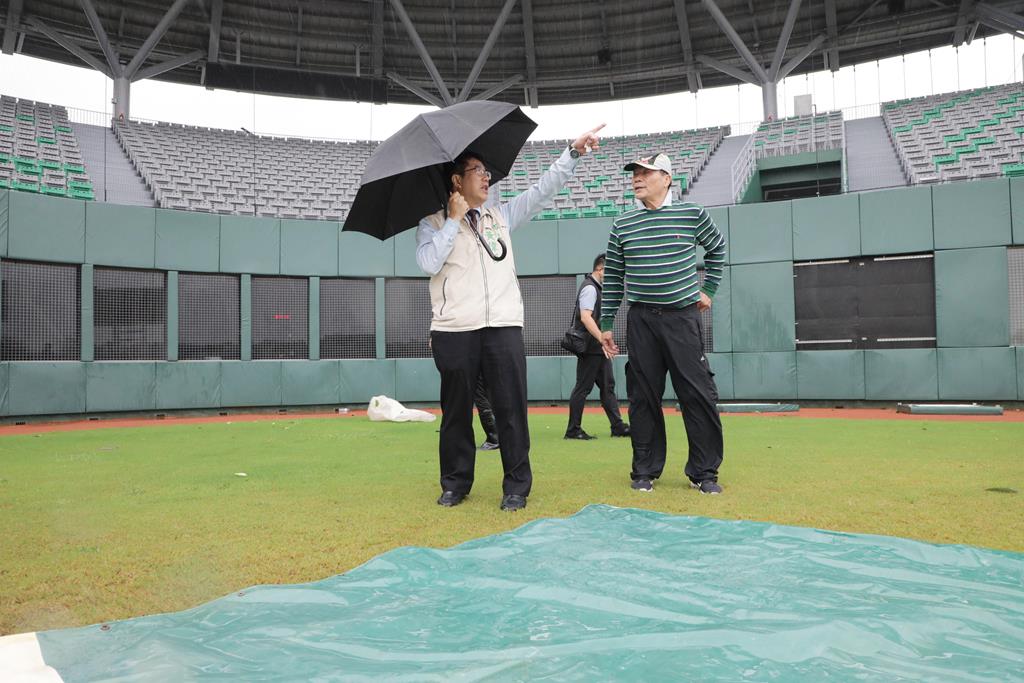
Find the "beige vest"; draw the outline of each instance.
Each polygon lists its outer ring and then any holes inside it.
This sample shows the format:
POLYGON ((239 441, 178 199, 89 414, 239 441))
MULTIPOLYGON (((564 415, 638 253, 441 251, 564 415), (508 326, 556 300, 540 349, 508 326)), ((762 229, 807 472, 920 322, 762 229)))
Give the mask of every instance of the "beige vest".
MULTIPOLYGON (((508 249, 507 255, 501 262, 492 260, 472 231, 466 218, 461 221, 451 251, 440 271, 429 280, 432 311, 431 330, 450 332, 470 331, 487 327, 523 327, 523 305, 515 268, 510 232, 497 207, 481 209, 478 227, 495 254, 499 254, 498 236, 504 241, 508 249)), ((440 230, 445 220, 444 211, 439 211, 428 218, 435 230, 440 230)))

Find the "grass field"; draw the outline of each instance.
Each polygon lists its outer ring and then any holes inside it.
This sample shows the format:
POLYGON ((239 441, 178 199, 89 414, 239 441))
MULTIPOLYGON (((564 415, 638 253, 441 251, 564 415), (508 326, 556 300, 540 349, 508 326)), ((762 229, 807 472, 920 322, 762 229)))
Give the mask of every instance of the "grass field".
MULTIPOLYGON (((764 521, 1024 551, 1024 423, 848 420, 725 416, 726 458, 721 474, 724 496, 701 496, 688 488, 683 472, 685 441, 681 418, 669 418, 670 466, 652 494, 635 493, 628 487, 629 440, 604 438, 591 442, 564 442, 565 415, 532 415, 534 489, 525 512, 500 513, 500 463, 496 453, 479 453, 476 487, 463 505, 449 510, 437 506, 436 424, 383 424, 347 417, 60 432, 0 437, 0 634, 64 627, 183 609, 253 584, 306 582, 341 573, 383 552, 404 545, 445 546, 510 529, 534 518, 570 515, 589 503, 642 507, 671 513, 764 521)), ((603 417, 587 415, 587 429, 603 424, 603 417)))

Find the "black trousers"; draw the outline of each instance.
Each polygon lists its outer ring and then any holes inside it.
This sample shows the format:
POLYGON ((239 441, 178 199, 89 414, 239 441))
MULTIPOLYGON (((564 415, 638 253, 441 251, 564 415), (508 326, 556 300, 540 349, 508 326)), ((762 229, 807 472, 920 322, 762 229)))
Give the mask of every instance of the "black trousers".
POLYGON ((679 310, 635 304, 629 308, 627 320, 628 361, 626 370, 633 457, 631 477, 657 479, 662 473, 666 462, 667 444, 662 400, 667 371, 682 407, 688 443, 688 458, 684 473, 693 481, 717 480, 718 469, 723 459, 723 433, 717 407, 718 393, 703 348, 700 315, 696 303, 679 310))
POLYGON ((480 422, 485 434, 486 441, 496 444, 500 443, 497 433, 497 428, 496 421, 489 396, 488 388, 482 374, 478 379, 475 389, 474 396, 474 401, 480 422))
POLYGON ((569 419, 566 433, 578 431, 581 427, 582 417, 586 399, 596 382, 601 403, 608 418, 613 432, 621 430, 623 425, 615 392, 614 371, 611 361, 602 355, 594 354, 577 356, 576 383, 569 400, 569 419))
POLYGON ((529 460, 530 441, 527 417, 527 393, 525 349, 521 327, 496 327, 464 332, 431 332, 431 347, 436 366, 441 376, 441 400, 442 415, 439 445, 440 467, 440 482, 442 490, 468 494, 473 486, 476 452, 473 427, 473 399, 479 376, 483 376, 493 403, 504 473, 502 493, 529 496, 532 484, 532 473, 529 460))

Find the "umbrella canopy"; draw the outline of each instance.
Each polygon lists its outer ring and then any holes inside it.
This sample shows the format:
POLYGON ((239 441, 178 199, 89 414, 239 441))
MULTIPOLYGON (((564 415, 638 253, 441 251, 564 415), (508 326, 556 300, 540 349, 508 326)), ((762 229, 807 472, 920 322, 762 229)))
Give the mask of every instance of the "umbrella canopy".
POLYGON ((516 106, 508 103, 485 101, 467 101, 420 115, 377 147, 367 162, 358 191, 346 218, 343 229, 362 232, 383 240, 417 225, 422 218, 443 208, 447 204, 448 194, 445 188, 446 166, 462 153, 469 150, 482 160, 492 175, 492 184, 507 176, 521 148, 537 125, 516 106))

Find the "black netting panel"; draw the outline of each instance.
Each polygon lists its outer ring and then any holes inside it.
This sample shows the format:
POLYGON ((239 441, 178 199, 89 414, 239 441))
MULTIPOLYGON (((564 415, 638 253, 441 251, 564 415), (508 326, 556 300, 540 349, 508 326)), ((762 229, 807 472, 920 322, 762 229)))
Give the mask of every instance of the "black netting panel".
POLYGON ((428 343, 429 337, 429 329, 432 315, 429 292, 429 279, 415 279, 395 278, 386 280, 385 286, 386 332, 386 358, 430 358, 431 354, 428 343))
POLYGON ((78 265, 48 264, 4 260, 0 266, 2 273, 2 340, 0 344, 0 361, 42 361, 79 360, 81 343, 80 324, 80 270, 78 265))
POLYGON ((252 279, 252 356, 253 360, 308 359, 308 306, 308 278, 280 277, 253 277, 252 279))
POLYGON ((240 279, 237 275, 214 274, 180 273, 179 281, 179 359, 184 360, 236 360, 240 358, 240 279))
POLYGON ((373 359, 376 353, 375 283, 373 279, 332 279, 320 279, 320 357, 326 359, 373 359))
POLYGON ((560 342, 571 321, 577 294, 576 278, 572 276, 548 276, 544 277, 520 277, 519 282, 524 308, 524 339, 527 356, 545 356, 570 355, 560 347, 560 342))
POLYGON ((934 259, 928 254, 891 257, 861 258, 829 262, 796 263, 794 270, 794 285, 797 349, 804 350, 871 348, 931 348, 936 346, 934 259))
POLYGON ((1009 306, 1010 344, 1014 346, 1024 346, 1024 247, 1008 248, 1009 282, 1009 306))
POLYGON ((95 267, 94 275, 95 360, 166 360, 167 316, 166 276, 165 272, 95 267))

